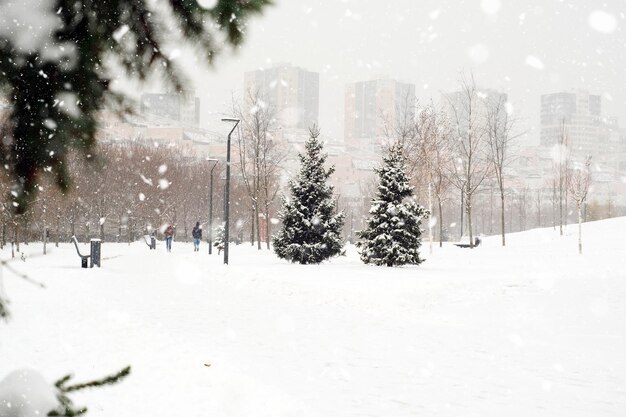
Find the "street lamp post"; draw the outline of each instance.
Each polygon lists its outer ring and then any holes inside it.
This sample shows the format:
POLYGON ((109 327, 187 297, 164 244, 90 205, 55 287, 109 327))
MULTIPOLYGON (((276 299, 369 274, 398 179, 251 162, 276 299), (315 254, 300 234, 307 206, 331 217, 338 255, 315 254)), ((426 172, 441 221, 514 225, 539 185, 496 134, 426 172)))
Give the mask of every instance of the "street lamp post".
POLYGON ((227 141, 226 175, 225 194, 225 200, 224 204, 225 208, 225 213, 224 218, 225 222, 224 229, 224 264, 228 264, 229 248, 229 215, 230 203, 229 199, 230 173, 230 153, 231 135, 237 126, 240 120, 235 118, 222 118, 222 121, 226 122, 230 122, 234 123, 234 124, 231 130, 228 134, 227 141))
POLYGON ((208 253, 212 255, 212 248, 213 218, 213 208, 212 210, 213 202, 213 172, 219 160, 211 158, 207 158, 207 162, 214 162, 214 164, 210 171, 210 177, 209 200, 209 214, 208 229, 209 227, 208 234, 208 253))

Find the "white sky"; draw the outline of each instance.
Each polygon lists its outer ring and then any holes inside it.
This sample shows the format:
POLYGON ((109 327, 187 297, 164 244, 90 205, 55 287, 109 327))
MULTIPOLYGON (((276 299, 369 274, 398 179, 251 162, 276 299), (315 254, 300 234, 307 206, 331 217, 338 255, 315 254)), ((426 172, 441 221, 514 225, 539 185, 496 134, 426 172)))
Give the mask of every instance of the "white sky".
POLYGON ((190 73, 201 101, 202 125, 212 130, 221 130, 219 118, 226 111, 232 93, 241 93, 244 72, 279 62, 288 62, 320 73, 320 123, 323 133, 339 140, 343 138, 343 96, 346 83, 383 75, 416 84, 417 96, 424 100, 438 99, 440 92, 454 90, 461 71, 473 70, 479 85, 507 92, 520 118, 524 120, 532 141, 539 141, 537 132, 540 94, 577 88, 603 95, 604 114, 618 116, 626 127, 626 59, 624 35, 626 4, 623 0, 594 1, 576 0, 388 0, 276 0, 276 5, 268 9, 264 15, 251 21, 247 40, 239 51, 221 54, 212 70, 193 69, 190 73))

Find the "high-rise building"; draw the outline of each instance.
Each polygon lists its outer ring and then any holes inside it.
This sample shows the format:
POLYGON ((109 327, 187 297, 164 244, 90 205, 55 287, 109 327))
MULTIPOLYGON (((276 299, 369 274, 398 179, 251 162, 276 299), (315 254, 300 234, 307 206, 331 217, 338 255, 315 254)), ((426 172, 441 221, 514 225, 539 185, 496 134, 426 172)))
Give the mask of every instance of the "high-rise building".
POLYGON ((602 117, 601 96, 590 94, 586 91, 579 90, 570 92, 560 92, 541 96, 540 131, 540 144, 544 147, 551 147, 562 142, 563 135, 573 157, 583 157, 587 155, 596 156, 620 150, 614 148, 619 142, 619 129, 615 118, 602 117))
POLYGON ((278 64, 270 68, 246 72, 244 76, 244 94, 246 98, 258 96, 273 108, 284 129, 307 129, 318 122, 319 114, 319 74, 288 64, 278 64))
POLYGON ((382 140, 385 136, 387 131, 391 132, 407 118, 414 118, 415 112, 413 105, 415 97, 415 85, 386 78, 379 78, 374 80, 352 83, 347 85, 345 91, 344 130, 344 141, 346 145, 375 150, 379 148, 382 140))
POLYGON ((473 129, 483 126, 488 117, 489 112, 496 110, 503 113, 507 111, 508 95, 499 91, 469 86, 471 88, 444 94, 443 100, 444 107, 447 111, 454 129, 458 129, 462 135, 467 133, 471 123, 473 129))
POLYGON ((184 125, 199 125, 199 120, 200 104, 198 99, 192 91, 183 91, 179 93, 151 94, 142 94, 141 99, 141 113, 146 116, 151 116, 159 118, 165 123, 175 122, 179 122, 184 125))

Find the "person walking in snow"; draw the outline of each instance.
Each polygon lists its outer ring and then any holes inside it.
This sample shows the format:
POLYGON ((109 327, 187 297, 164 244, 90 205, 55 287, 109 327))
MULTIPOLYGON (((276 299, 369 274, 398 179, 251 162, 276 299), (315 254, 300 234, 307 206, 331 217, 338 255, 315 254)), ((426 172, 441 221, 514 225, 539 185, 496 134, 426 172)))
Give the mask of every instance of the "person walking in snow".
POLYGON ((199 250, 200 240, 201 242, 202 236, 202 230, 198 221, 192 231, 192 234, 194 246, 194 252, 199 250))
POLYGON ((171 251, 173 236, 175 232, 173 225, 169 224, 165 230, 164 232, 167 252, 171 252, 171 251))

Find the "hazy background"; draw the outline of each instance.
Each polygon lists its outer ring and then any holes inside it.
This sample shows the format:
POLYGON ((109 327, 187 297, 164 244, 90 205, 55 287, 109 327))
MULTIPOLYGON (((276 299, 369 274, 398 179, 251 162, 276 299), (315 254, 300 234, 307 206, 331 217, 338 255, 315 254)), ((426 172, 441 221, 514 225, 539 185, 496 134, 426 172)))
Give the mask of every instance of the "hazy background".
MULTIPOLYGON (((197 96, 201 98, 201 126, 220 132, 223 128, 218 118, 227 112, 232 94, 242 94, 244 72, 285 61, 320 73, 320 123, 323 133, 341 141, 343 137, 344 84, 383 75, 414 84, 420 100, 439 99, 440 93, 455 90, 460 72, 472 70, 480 86, 507 92, 528 135, 528 141, 538 144, 539 102, 541 94, 576 88, 588 89, 590 93, 603 95, 603 114, 626 120, 626 90, 624 83, 626 72, 626 41, 624 34, 626 7, 624 0, 597 1, 535 0, 508 1, 492 0, 392 0, 384 3, 378 0, 276 0, 263 16, 250 22, 246 43, 240 48, 220 55, 213 70, 193 62, 193 56, 187 50, 179 58, 192 79, 197 96)), ((163 89, 154 84, 144 90, 155 92, 163 89)))

